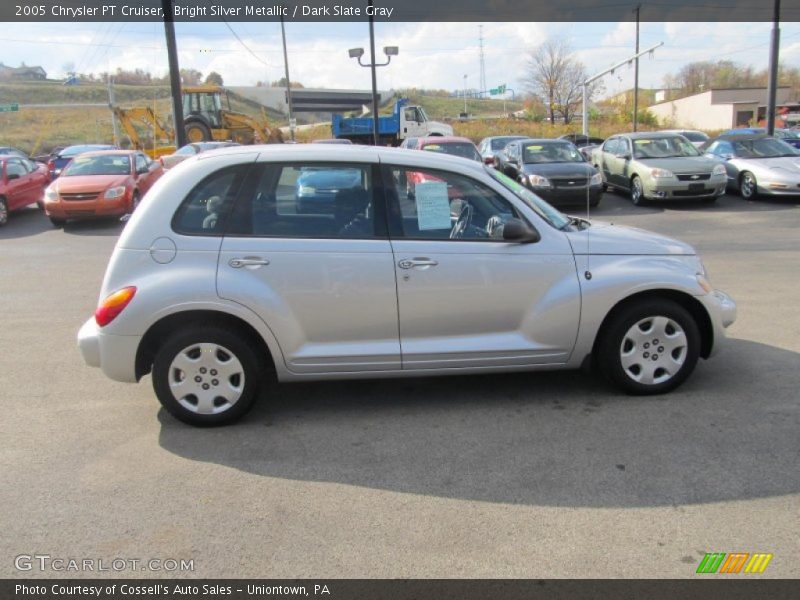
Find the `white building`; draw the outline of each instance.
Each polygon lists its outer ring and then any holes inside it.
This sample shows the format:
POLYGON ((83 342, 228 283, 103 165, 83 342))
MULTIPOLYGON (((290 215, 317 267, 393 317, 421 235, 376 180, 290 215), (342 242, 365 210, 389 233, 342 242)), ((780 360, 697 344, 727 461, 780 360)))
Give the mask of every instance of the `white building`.
MULTIPOLYGON (((754 124, 763 119, 765 114, 768 94, 766 88, 726 88, 724 89, 713 89, 680 99, 654 104, 648 108, 649 112, 658 118, 662 125, 673 128, 697 129, 710 131, 727 129, 754 124)), ((780 87, 777 91, 777 106, 792 105, 791 87, 780 87)))

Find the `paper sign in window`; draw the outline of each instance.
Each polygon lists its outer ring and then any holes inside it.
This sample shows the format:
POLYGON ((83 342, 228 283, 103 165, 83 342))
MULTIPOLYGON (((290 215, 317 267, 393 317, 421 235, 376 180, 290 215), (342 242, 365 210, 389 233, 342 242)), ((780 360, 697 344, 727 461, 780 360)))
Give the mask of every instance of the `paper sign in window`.
POLYGON ((417 183, 415 187, 416 204, 417 208, 418 227, 420 231, 428 230, 451 229, 450 209, 447 186, 446 182, 435 182, 429 181, 417 183))

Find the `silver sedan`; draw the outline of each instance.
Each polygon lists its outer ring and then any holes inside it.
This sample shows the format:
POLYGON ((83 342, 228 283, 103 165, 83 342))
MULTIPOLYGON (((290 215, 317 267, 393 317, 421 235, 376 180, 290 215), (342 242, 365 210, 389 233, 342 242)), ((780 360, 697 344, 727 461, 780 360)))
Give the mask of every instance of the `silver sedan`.
POLYGON ((739 191, 742 197, 749 200, 761 195, 783 196, 788 195, 800 195, 800 152, 783 141, 764 134, 739 135, 721 136, 709 142, 702 150, 706 155, 719 161, 725 166, 728 180, 728 187, 739 191))

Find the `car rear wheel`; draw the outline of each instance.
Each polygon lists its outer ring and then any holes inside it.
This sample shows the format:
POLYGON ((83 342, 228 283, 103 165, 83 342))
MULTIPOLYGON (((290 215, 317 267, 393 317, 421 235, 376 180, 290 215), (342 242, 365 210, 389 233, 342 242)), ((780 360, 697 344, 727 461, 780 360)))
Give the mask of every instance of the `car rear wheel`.
POLYGON ((0 226, 6 225, 8 220, 8 207, 7 202, 5 198, 0 198, 0 226))
POLYGON ((757 182, 755 176, 751 173, 746 171, 742 173, 740 180, 740 192, 743 199, 752 200, 756 198, 758 194, 757 187, 757 182))
POLYGON ((175 332, 162 346, 155 355, 152 372, 153 386, 156 394, 163 407, 179 420, 197 426, 210 426, 230 423, 240 418, 252 407, 261 382, 258 354, 254 347, 244 338, 231 331, 215 325, 205 325, 175 332))
POLYGON ((645 201, 643 186, 640 177, 635 175, 631 181, 631 195, 632 203, 637 206, 641 206, 645 201))
POLYGON ((680 385, 691 373, 695 367, 699 356, 700 340, 699 328, 690 313, 677 303, 667 300, 650 300, 629 306, 618 312, 604 328, 596 349, 596 360, 602 372, 609 380, 627 393, 638 395, 646 395, 666 393, 680 385))

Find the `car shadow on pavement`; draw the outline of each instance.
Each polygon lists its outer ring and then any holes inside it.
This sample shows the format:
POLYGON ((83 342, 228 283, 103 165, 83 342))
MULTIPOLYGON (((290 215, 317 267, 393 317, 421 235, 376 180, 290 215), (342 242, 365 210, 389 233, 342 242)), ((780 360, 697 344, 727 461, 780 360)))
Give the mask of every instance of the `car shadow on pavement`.
POLYGON ((799 354, 747 341, 732 340, 722 355, 701 364, 681 389, 661 397, 632 397, 618 394, 595 377, 574 372, 562 372, 275 385, 249 416, 234 426, 203 430, 181 424, 161 409, 160 445, 168 451, 188 459, 219 464, 262 476, 334 483, 449 498, 533 505, 606 507, 669 506, 774 496, 800 492, 798 473, 800 414, 797 391, 800 386, 799 354))

